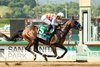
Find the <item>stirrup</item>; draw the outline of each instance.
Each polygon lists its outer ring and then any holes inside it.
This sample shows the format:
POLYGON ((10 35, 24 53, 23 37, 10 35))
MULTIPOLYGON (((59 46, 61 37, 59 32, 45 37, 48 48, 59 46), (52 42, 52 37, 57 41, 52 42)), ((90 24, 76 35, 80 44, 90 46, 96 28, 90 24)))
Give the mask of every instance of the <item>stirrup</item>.
POLYGON ((46 42, 44 43, 48 44, 49 43, 49 39, 46 39, 46 42))

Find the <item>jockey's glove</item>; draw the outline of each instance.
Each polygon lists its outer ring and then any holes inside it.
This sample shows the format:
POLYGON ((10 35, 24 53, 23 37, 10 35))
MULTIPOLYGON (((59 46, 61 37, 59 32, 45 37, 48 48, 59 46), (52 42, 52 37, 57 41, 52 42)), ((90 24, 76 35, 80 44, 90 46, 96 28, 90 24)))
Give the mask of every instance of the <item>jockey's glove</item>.
POLYGON ((63 23, 59 23, 58 26, 65 24, 63 23))

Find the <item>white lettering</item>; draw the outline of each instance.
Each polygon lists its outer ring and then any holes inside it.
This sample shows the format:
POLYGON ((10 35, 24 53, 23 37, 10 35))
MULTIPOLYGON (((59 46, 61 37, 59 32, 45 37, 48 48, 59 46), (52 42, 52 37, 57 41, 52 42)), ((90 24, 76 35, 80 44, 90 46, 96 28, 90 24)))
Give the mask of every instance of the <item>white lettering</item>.
POLYGON ((9 46, 8 49, 8 58, 26 58, 26 54, 27 54, 24 46, 9 46))
POLYGON ((26 58, 26 53, 16 52, 12 53, 14 52, 9 52, 8 54, 8 58, 26 58))
POLYGON ((39 49, 39 51, 44 52, 51 52, 52 51, 50 47, 41 46, 37 49, 39 49))
POLYGON ((89 56, 94 57, 99 57, 100 56, 100 52, 89 52, 89 56))
POLYGON ((25 47, 23 46, 10 46, 9 45, 8 50, 14 52, 14 51, 18 51, 22 52, 25 51, 25 47))

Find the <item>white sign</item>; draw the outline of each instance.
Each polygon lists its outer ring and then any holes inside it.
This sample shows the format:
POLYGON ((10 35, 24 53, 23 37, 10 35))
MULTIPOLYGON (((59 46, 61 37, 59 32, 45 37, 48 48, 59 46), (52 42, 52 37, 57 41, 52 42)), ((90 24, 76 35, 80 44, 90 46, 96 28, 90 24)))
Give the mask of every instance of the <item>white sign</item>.
MULTIPOLYGON (((24 60, 28 61, 32 61, 34 56, 30 53, 28 52, 24 49, 26 47, 22 46, 2 46, 3 51, 4 49, 4 54, 2 51, 3 55, 2 59, 4 56, 4 60, 11 61, 22 61, 20 60, 26 61, 24 60)), ((1 45, 0 48, 1 50, 1 45)))
POLYGON ((88 13, 83 13, 83 43, 87 42, 88 40, 88 13))
MULTIPOLYGON (((34 60, 34 56, 29 52, 25 50, 25 46, 0 46, 0 61, 34 61, 33 58, 34 60)), ((68 46, 65 48, 69 50, 68 51, 65 56, 61 59, 56 59, 56 57, 52 58, 53 57, 49 58, 47 56, 49 62, 50 61, 76 61, 76 50, 74 46, 68 46)), ((40 51, 44 54, 50 55, 54 55, 50 47, 48 46, 39 46, 38 50, 39 48, 39 52, 40 51)), ((45 61, 43 57, 40 55, 36 53, 37 56, 36 61, 45 61)), ((59 48, 57 48, 57 52, 58 56, 61 56, 64 52, 65 51, 59 48)), ((30 48, 33 49, 33 48, 34 47, 30 48)))
POLYGON ((88 54, 88 62, 100 62, 100 51, 89 51, 88 54))

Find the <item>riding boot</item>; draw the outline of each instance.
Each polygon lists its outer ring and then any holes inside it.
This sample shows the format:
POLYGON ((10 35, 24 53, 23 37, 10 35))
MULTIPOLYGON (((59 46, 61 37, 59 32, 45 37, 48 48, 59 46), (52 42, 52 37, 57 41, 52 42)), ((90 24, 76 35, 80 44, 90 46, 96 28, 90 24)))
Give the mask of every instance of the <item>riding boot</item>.
MULTIPOLYGON (((46 39, 46 44, 49 44, 49 42, 54 33, 50 36, 48 35, 51 33, 47 34, 46 39)), ((51 26, 55 32, 55 25, 51 25, 51 26)), ((50 32, 51 27, 49 30, 50 32)))
POLYGON ((52 26, 51 24, 49 25, 48 26, 46 33, 48 36, 50 34, 50 30, 52 26))
POLYGON ((52 25, 53 29, 54 31, 55 29, 55 25, 52 25))
POLYGON ((49 44, 50 38, 50 36, 48 34, 46 37, 46 44, 49 44))
POLYGON ((57 26, 53 25, 52 24, 53 32, 55 32, 56 27, 57 26))

